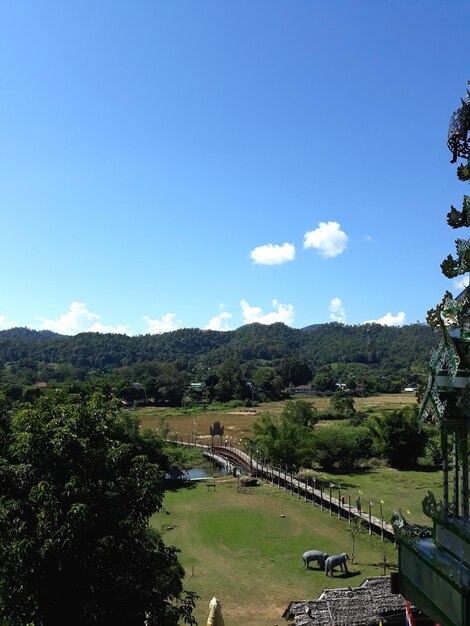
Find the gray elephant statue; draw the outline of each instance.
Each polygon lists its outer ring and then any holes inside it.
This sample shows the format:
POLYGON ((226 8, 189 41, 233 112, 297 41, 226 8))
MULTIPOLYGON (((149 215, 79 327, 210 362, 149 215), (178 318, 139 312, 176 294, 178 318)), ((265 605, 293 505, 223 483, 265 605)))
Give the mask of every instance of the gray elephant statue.
POLYGON ((325 562, 329 555, 324 552, 316 550, 312 550, 305 552, 302 556, 303 561, 306 569, 310 569, 309 565, 311 561, 317 561, 319 566, 320 570, 324 570, 325 566, 325 562))
POLYGON ((349 557, 345 552, 341 554, 329 556, 326 560, 325 565, 325 572, 327 576, 333 576, 333 572, 335 567, 340 566, 341 570, 348 573, 347 564, 349 557))

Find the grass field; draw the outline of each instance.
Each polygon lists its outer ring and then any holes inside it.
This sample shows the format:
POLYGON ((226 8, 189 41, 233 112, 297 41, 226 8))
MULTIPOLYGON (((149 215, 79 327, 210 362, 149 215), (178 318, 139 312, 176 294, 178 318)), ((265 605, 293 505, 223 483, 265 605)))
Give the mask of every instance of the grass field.
MULTIPOLYGON (((328 578, 317 569, 304 570, 301 554, 308 549, 323 549, 331 554, 345 552, 351 553, 351 540, 348 523, 337 518, 267 483, 243 493, 238 493, 237 480, 232 478, 218 478, 215 492, 201 482, 167 493, 165 499, 165 512, 154 515, 150 523, 164 533, 164 541, 181 549, 180 559, 186 571, 185 587, 197 592, 200 596, 195 615, 200 625, 206 625, 209 601, 215 595, 221 599, 226 626, 245 624, 253 626, 272 626, 285 623, 281 616, 291 600, 314 599, 324 588, 357 586, 366 576, 382 575, 383 544, 378 537, 370 538, 366 532, 356 540, 356 561, 349 566, 350 574, 337 573, 334 578, 328 578)), ((387 561, 396 567, 396 550, 387 542, 387 561)))
MULTIPOLYGON (((373 503, 372 514, 379 516, 381 499, 384 503, 382 507, 385 520, 389 521, 393 511, 400 509, 412 523, 428 523, 421 510, 421 501, 429 489, 440 496, 442 478, 439 471, 399 471, 389 468, 380 467, 366 469, 349 474, 326 473, 320 470, 314 472, 315 476, 339 486, 343 495, 350 493, 353 505, 358 495, 361 496, 363 510, 367 511, 367 504, 370 499, 373 503)), ((225 427, 225 434, 230 441, 239 444, 242 438, 252 433, 252 423, 260 413, 267 412, 277 416, 282 410, 283 402, 264 403, 255 409, 240 408, 190 413, 178 409, 144 408, 137 411, 143 427, 158 429, 163 416, 171 434, 191 439, 193 432, 198 442, 207 444, 210 440, 209 427, 217 420, 225 427)), ((386 394, 382 395, 355 399, 356 411, 371 411, 400 408, 415 404, 416 400, 414 394, 386 394)), ((329 398, 303 397, 321 411, 328 407, 329 398)), ((327 421, 324 426, 332 425, 333 421, 327 421)))
POLYGON ((382 510, 385 521, 389 522, 393 512, 400 509, 408 522, 431 525, 431 521, 423 514, 421 504, 424 497, 430 489, 437 497, 441 499, 442 487, 442 473, 438 470, 425 468, 421 470, 397 470, 386 467, 377 467, 363 470, 348 474, 315 472, 316 476, 334 484, 339 487, 348 502, 348 493, 351 493, 351 502, 354 507, 356 499, 360 494, 363 512, 367 512, 369 499, 373 502, 372 509, 372 515, 379 517, 381 500, 383 501, 382 510))
MULTIPOLYGON (((357 562, 351 566, 349 575, 341 574, 332 579, 317 570, 305 571, 301 559, 302 552, 316 547, 330 553, 351 552, 351 540, 348 523, 337 518, 267 483, 246 493, 238 493, 236 478, 218 479, 215 492, 200 482, 165 494, 166 511, 153 516, 151 523, 165 534, 165 543, 181 548, 180 559, 187 574, 185 586, 202 596, 197 606, 196 616, 200 625, 205 625, 208 613, 208 603, 215 594, 221 599, 226 626, 245 624, 256 626, 273 626, 285 623, 281 615, 291 601, 316 598, 325 587, 356 586, 367 576, 383 574, 383 544, 378 537, 369 537, 367 533, 359 537, 356 549, 357 562)), ((349 474, 314 472, 316 476, 339 487, 343 495, 351 494, 352 504, 361 495, 363 511, 367 511, 369 499, 373 502, 372 514, 379 517, 381 500, 385 520, 389 521, 393 511, 400 508, 409 521, 416 523, 430 523, 421 512, 421 501, 429 489, 440 497, 441 473, 424 468, 420 471, 399 471, 385 467, 371 467, 349 474)), ((241 408, 213 410, 204 412, 178 409, 143 408, 136 412, 143 426, 159 430, 163 417, 171 435, 206 443, 210 441, 209 428, 217 420, 224 426, 225 434, 233 443, 237 443, 252 432, 252 423, 262 411, 277 415, 282 411, 284 402, 262 404, 254 409, 241 408)), ((355 399, 356 410, 369 412, 403 407, 416 403, 414 395, 397 394, 355 399)), ((322 410, 328 407, 329 398, 306 397, 317 409, 322 410)), ((396 566, 396 548, 387 543, 387 562, 396 566)), ((320 424, 326 427, 334 422, 320 424)))

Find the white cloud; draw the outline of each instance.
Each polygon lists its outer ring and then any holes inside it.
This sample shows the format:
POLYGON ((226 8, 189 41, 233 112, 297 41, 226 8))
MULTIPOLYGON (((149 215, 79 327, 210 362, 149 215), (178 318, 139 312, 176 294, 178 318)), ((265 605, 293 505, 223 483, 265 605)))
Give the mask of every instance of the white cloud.
POLYGON ((231 318, 232 314, 226 311, 222 311, 218 315, 210 319, 208 323, 203 330, 208 330, 227 331, 232 329, 224 321, 231 318))
MULTIPOLYGON (((458 279, 457 279, 453 281, 453 285, 456 291, 459 293, 465 289, 469 284, 469 275, 467 274, 458 279)), ((1 323, 1 319, 0 317, 0 321, 1 323)))
POLYGON ((12 321, 8 321, 6 320, 6 316, 2 315, 0 315, 0 330, 13 328, 17 326, 16 322, 12 321))
POLYGON ((346 313, 342 303, 341 298, 335 297, 330 301, 329 311, 330 309, 330 319, 337 322, 346 323, 346 313))
POLYGON ((282 246, 272 243, 254 248, 250 253, 250 255, 255 264, 266 265, 279 265, 295 259, 295 245, 288 243, 284 243, 282 246))
POLYGON ((376 320, 369 320, 362 323, 366 324, 378 324, 386 326, 402 326, 405 322, 405 312, 400 312, 395 316, 390 313, 388 313, 381 318, 376 320))
POLYGON ((143 319, 147 322, 148 326, 147 332, 151 334, 159 334, 176 330, 182 327, 182 321, 176 319, 176 313, 165 313, 160 320, 153 320, 147 314, 143 319))
POLYGON ((104 325, 99 322, 97 322, 91 326, 87 330, 87 332, 107 333, 118 334, 129 334, 127 325, 110 326, 112 325, 104 325))
POLYGON ((348 242, 348 236, 340 229, 340 225, 336 222, 329 221, 328 223, 320 222, 318 228, 312 231, 305 232, 303 249, 313 248, 317 249, 319 254, 326 258, 337 256, 345 250, 348 242))
POLYGON ((127 327, 123 325, 115 327, 101 324, 99 315, 88 310, 85 303, 76 301, 72 302, 68 311, 55 320, 48 319, 40 317, 41 323, 38 330, 50 330, 61 334, 72 335, 83 332, 119 333, 123 334, 127 332, 127 327))
POLYGON ((277 310, 264 314, 260 307, 252 307, 245 300, 241 300, 241 306, 244 323, 247 324, 256 322, 269 325, 278 322, 282 322, 288 325, 292 325, 294 320, 294 307, 290 304, 283 304, 274 299, 271 305, 277 310))

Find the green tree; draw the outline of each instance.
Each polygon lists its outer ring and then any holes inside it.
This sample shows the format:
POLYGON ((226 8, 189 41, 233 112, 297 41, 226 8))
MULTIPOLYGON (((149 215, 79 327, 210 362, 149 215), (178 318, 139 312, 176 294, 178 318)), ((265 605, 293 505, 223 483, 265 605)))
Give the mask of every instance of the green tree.
POLYGON ((310 411, 303 412, 308 402, 300 401, 287 403, 280 417, 274 419, 269 413, 261 414, 254 423, 253 428, 254 435, 250 440, 251 445, 274 464, 285 464, 297 469, 305 464, 309 464, 311 456, 311 440, 313 429, 304 422, 315 421, 315 415, 310 411))
POLYGON ((272 367, 262 366, 264 367, 257 367, 254 371, 252 377, 252 383, 255 385, 256 395, 261 401, 281 399, 283 393, 283 385, 282 380, 272 367))
POLYGON ((299 426, 314 426, 318 421, 317 409, 314 407, 312 403, 305 400, 295 400, 293 401, 287 401, 283 407, 282 414, 283 419, 299 426))
POLYGON ((341 416, 345 418, 349 418, 353 417, 355 413, 354 398, 347 396, 344 393, 338 392, 331 397, 330 401, 330 405, 334 412, 341 416))
POLYGON ((294 357, 290 357, 282 359, 276 370, 282 379, 284 386, 296 386, 309 383, 312 379, 312 372, 306 363, 294 357))
POLYGON ((401 468, 412 466, 423 453, 425 448, 427 437, 426 432, 419 425, 417 406, 402 409, 386 412, 370 417, 367 424, 373 435, 378 453, 386 459, 392 467, 401 468))
POLYGON ((314 388, 320 391, 332 391, 336 389, 336 379, 333 370, 330 365, 324 365, 319 367, 315 374, 313 378, 313 384, 314 388))
POLYGON ((278 431, 278 427, 273 418, 269 413, 261 413, 253 424, 253 435, 252 440, 253 448, 257 449, 268 459, 274 463, 278 462, 276 447, 276 443, 279 437, 278 431))
POLYGON ((323 428, 319 428, 313 432, 312 443, 312 454, 313 458, 320 466, 326 470, 337 469, 347 469, 355 467, 362 460, 371 457, 372 440, 372 436, 369 430, 365 427, 357 426, 358 427, 331 426, 323 428))
POLYGON ((77 397, 75 402, 60 394, 40 398, 36 405, 18 412, 12 419, 9 445, 0 461, 0 622, 12 626, 33 623, 37 626, 109 624, 145 624, 173 626, 180 620, 193 624, 194 594, 183 592, 183 571, 177 559, 176 548, 165 546, 160 536, 148 526, 149 518, 162 503, 162 484, 166 463, 161 441, 151 432, 140 434, 138 422, 130 415, 118 416, 115 406, 97 394, 84 402, 77 397))
POLYGON ((251 397, 251 391, 246 384, 247 378, 246 373, 237 359, 233 358, 229 358, 221 364, 217 371, 217 375, 219 379, 217 383, 214 387, 215 395, 215 399, 224 402, 234 399, 245 399, 251 397))
POLYGON ((181 370, 173 363, 162 364, 160 372, 156 382, 155 397, 157 404, 174 407, 181 405, 189 380, 187 373, 181 370))

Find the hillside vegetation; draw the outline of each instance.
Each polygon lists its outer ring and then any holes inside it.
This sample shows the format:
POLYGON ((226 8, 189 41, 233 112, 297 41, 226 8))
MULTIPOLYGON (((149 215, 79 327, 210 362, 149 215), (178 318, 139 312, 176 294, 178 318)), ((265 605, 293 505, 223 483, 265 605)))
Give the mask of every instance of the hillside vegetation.
POLYGON ((114 334, 83 333, 75 336, 65 336, 50 332, 16 328, 0 332, 0 388, 12 400, 26 399, 39 391, 23 389, 43 382, 53 386, 68 385, 71 391, 85 385, 92 385, 111 390, 126 402, 172 406, 197 402, 201 403, 280 399, 287 387, 309 383, 319 391, 334 391, 339 383, 352 391, 371 392, 397 392, 407 385, 417 385, 425 379, 429 352, 436 344, 436 338, 427 325, 417 324, 400 327, 388 327, 374 324, 355 326, 329 323, 296 330, 278 322, 272 325, 250 324, 229 332, 194 329, 183 329, 158 335, 129 336, 114 334), (199 388, 189 388, 192 381, 201 383, 199 388))

